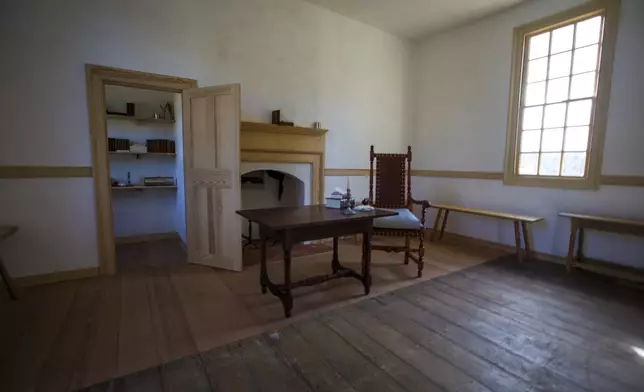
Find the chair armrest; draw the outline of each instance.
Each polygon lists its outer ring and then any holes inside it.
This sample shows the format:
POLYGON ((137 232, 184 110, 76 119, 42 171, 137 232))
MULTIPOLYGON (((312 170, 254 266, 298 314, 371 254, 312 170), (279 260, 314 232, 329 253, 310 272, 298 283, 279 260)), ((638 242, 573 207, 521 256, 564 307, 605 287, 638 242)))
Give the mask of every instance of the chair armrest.
POLYGON ((411 199, 412 204, 418 205, 422 205, 423 209, 425 209, 431 207, 431 204, 426 200, 416 200, 412 198, 411 199))
POLYGON ((412 205, 421 205, 422 207, 421 222, 421 226, 424 231, 425 226, 426 214, 426 210, 432 205, 426 200, 416 200, 410 197, 410 201, 412 205))

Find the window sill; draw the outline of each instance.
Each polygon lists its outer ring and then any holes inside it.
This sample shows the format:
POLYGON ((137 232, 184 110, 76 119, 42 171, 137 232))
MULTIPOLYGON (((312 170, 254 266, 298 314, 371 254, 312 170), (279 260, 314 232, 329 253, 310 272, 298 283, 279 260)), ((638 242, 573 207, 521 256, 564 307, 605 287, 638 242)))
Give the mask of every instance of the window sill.
POLYGON ((504 185, 509 186, 543 187, 548 188, 570 189, 587 190, 599 190, 599 181, 591 177, 575 178, 549 177, 541 176, 527 176, 509 175, 507 173, 504 177, 504 185))

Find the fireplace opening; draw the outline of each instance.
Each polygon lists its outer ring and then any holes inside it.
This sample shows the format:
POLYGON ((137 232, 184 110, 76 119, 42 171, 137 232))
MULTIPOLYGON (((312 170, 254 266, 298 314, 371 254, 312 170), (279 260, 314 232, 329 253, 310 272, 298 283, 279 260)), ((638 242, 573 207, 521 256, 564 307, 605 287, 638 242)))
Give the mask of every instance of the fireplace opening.
MULTIPOLYGON (((300 206, 305 204, 305 183, 293 175, 277 170, 265 169, 267 170, 256 170, 250 171, 241 175, 241 199, 242 209, 254 209, 278 207, 300 206)), ((242 224, 243 236, 249 238, 249 231, 253 240, 260 238, 258 228, 254 223, 249 227, 248 222, 242 224)))

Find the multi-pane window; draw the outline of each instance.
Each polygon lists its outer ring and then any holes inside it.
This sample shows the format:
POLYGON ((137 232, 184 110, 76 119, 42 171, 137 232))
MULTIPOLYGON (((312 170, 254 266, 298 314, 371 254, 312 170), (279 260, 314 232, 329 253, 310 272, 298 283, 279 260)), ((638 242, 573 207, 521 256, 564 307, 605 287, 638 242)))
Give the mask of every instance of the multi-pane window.
POLYGON ((580 8, 579 13, 574 9, 554 20, 549 19, 540 24, 536 22, 515 31, 515 59, 513 65, 513 86, 509 128, 508 157, 506 161, 506 182, 531 185, 560 184, 568 180, 581 187, 589 185, 591 171, 595 171, 599 168, 605 121, 608 95, 606 86, 610 86, 610 72, 604 72, 606 68, 611 68, 615 33, 615 17, 604 6, 605 2, 598 0, 580 8), (596 133, 598 125, 601 130, 601 139, 596 133))

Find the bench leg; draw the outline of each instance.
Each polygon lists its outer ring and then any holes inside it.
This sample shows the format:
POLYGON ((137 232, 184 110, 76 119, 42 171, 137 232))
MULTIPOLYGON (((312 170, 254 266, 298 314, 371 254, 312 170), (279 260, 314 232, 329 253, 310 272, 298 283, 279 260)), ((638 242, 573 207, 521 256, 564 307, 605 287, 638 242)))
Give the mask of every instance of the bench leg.
POLYGON ((519 221, 514 221, 515 242, 518 262, 522 262, 522 258, 521 239, 519 225, 519 221))
POLYGON ((435 220, 432 232, 430 239, 430 242, 433 242, 435 239, 436 234, 438 230, 443 211, 442 209, 438 209, 435 220))
POLYGON ((531 257, 531 247, 530 240, 527 223, 526 222, 522 222, 521 224, 523 233, 524 245, 526 254, 526 258, 529 260, 531 257))
POLYGON ((444 234, 444 230, 445 230, 449 214, 450 211, 446 209, 445 214, 443 220, 443 222, 441 228, 439 239, 442 239, 444 234))
POLYGON ((575 219, 572 219, 571 222, 570 234, 569 243, 568 255, 566 267, 568 273, 570 273, 572 270, 574 254, 575 245, 577 228, 577 223, 575 219))

